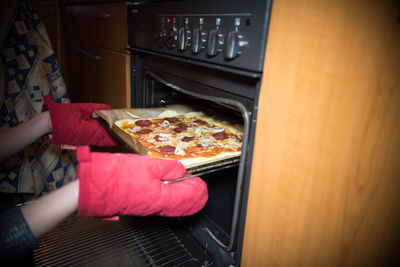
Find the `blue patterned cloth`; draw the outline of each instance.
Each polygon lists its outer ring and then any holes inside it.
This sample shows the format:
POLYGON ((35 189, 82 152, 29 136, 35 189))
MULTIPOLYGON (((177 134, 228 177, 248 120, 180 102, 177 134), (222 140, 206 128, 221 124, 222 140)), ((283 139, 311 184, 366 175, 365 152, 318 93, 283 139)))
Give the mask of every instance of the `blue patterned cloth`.
MULTIPOLYGON (((0 110, 1 114, 0 123, 0 131, 4 131, 32 118, 41 112, 43 102, 42 95, 50 94, 54 102, 61 103, 69 103, 69 99, 65 85, 57 63, 57 60, 44 27, 37 13, 32 7, 28 0, 20 0, 13 22, 8 30, 1 48, 0 63, 0 110)), ((10 158, 0 163, 0 192, 7 192, 34 193, 37 197, 75 179, 75 167, 76 161, 74 153, 70 151, 63 151, 59 145, 48 144, 41 138, 34 143, 10 158)))

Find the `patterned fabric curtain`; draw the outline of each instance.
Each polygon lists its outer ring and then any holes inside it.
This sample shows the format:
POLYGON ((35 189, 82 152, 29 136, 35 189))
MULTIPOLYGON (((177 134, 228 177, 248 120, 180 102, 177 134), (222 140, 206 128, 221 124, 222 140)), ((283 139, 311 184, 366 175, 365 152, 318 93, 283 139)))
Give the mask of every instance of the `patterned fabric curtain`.
MULTIPOLYGON (((4 131, 32 118, 41 112, 43 95, 50 94, 54 102, 63 103, 69 103, 68 94, 46 31, 37 13, 32 7, 29 1, 25 0, 16 1, 12 0, 3 0, 1 5, 5 6, 9 3, 8 8, 0 11, 1 20, 7 19, 12 21, 1 21, 1 25, 10 25, 1 29, 0 82, 0 131, 4 131)), ((34 143, 10 158, 0 163, 0 191, 14 193, 34 193, 37 197, 75 179, 75 168, 76 160, 73 152, 62 150, 60 146, 48 144, 41 138, 34 143)))

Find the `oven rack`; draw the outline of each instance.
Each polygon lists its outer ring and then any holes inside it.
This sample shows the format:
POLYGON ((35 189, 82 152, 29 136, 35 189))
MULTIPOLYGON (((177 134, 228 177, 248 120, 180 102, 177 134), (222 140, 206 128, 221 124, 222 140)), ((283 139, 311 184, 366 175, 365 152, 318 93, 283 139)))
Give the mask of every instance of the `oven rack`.
POLYGON ((33 253, 33 259, 35 266, 144 266, 209 266, 213 264, 212 258, 193 238, 188 232, 183 232, 181 227, 175 226, 176 220, 150 216, 146 217, 137 217, 131 216, 121 217, 119 221, 114 221, 90 218, 78 218, 74 215, 67 220, 61 225, 39 240, 39 246, 33 253), (192 251, 198 251, 200 255, 194 255, 192 251), (170 229, 181 229, 177 232, 170 229))

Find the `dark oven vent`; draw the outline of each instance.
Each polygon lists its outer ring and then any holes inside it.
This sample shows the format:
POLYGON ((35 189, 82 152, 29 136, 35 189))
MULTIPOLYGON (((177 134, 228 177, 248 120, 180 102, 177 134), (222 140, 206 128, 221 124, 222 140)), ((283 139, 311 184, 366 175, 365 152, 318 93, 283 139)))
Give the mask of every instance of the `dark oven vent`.
POLYGON ((193 254, 193 245, 198 251, 199 245, 194 243, 189 233, 178 233, 171 231, 175 224, 156 217, 121 217, 120 221, 115 221, 87 218, 78 218, 73 216, 53 231, 39 240, 39 248, 35 250, 33 254, 35 266, 141 266, 207 266, 212 264, 212 259, 207 252, 201 249, 200 258, 193 254), (187 250, 188 245, 192 253, 187 250))

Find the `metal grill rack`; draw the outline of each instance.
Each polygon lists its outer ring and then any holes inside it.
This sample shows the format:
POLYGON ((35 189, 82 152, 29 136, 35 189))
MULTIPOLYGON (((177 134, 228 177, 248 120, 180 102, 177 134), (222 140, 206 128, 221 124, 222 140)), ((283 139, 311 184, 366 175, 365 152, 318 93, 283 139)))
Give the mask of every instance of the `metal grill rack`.
POLYGON ((204 249, 200 248, 199 257, 190 252, 186 247, 195 247, 199 252, 199 245, 194 243, 189 233, 176 233, 171 230, 174 226, 157 217, 123 217, 118 221, 113 221, 89 218, 78 218, 73 216, 53 231, 39 240, 39 248, 34 251, 33 255, 35 266, 141 266, 207 266, 212 265, 212 259, 204 249))

